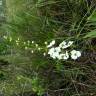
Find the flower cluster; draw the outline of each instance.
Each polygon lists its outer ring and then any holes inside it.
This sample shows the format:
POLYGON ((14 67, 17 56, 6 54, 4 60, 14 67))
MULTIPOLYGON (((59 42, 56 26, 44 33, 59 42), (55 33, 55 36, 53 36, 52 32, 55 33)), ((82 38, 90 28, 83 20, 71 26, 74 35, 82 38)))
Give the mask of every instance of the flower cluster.
POLYGON ((79 59, 77 58, 81 56, 81 52, 76 50, 68 51, 69 50, 65 50, 73 44, 73 41, 66 42, 66 41, 61 42, 58 47, 54 47, 55 43, 55 40, 51 41, 50 44, 46 47, 49 48, 48 53, 50 56, 51 57, 54 59, 65 60, 70 59, 68 58, 72 57, 70 58, 74 60, 79 59))
POLYGON ((77 58, 81 56, 81 52, 73 49, 74 50, 69 51, 71 50, 68 50, 70 46, 72 46, 74 42, 72 41, 65 41, 61 42, 58 46, 55 47, 56 41, 54 40, 50 42, 50 44, 47 43, 49 42, 45 42, 43 43, 47 46, 45 47, 41 47, 34 41, 28 41, 30 40, 26 41, 22 41, 19 37, 15 40, 12 39, 14 38, 5 36, 3 37, 6 41, 7 40, 10 42, 16 42, 14 43, 18 46, 20 46, 20 45, 24 47, 25 50, 28 50, 32 53, 34 53, 35 50, 44 52, 43 55, 46 56, 47 54, 51 56, 50 57, 54 58, 52 59, 66 60, 70 58, 74 60, 79 59, 77 58))
POLYGON ((3 39, 9 43, 10 44, 11 43, 16 45, 14 46, 20 47, 25 50, 27 51, 31 51, 29 52, 34 53, 34 51, 37 51, 35 50, 40 51, 41 51, 42 48, 40 47, 39 46, 35 41, 31 41, 27 40, 28 41, 23 41, 20 37, 16 38, 11 38, 13 37, 4 35, 3 38, 3 39))

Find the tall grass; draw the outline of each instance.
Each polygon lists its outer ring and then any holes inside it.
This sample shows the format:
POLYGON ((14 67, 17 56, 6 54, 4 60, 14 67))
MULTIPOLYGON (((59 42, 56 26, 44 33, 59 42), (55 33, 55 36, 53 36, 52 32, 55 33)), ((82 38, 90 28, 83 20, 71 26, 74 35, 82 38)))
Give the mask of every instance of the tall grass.
POLYGON ((5 66, 0 68, 1 70, 0 75, 2 79, 0 81, 0 93, 4 94, 4 96, 31 96, 32 94, 36 94, 36 96, 46 96, 44 95, 51 96, 95 96, 96 92, 96 77, 95 73, 96 67, 96 49, 96 45, 95 47, 96 39, 95 41, 96 35, 96 10, 95 5, 96 7, 96 1, 94 0, 47 0, 49 1, 41 0, 6 0, 6 23, 2 24, 2 28, 4 32, 3 34, 8 36, 14 38, 14 40, 19 37, 20 37, 21 42, 29 40, 31 41, 34 40, 37 44, 38 42, 39 46, 44 47, 44 43, 45 41, 49 42, 54 39, 58 42, 60 42, 64 40, 73 40, 75 44, 74 48, 77 48, 82 51, 82 57, 75 61, 74 60, 62 61, 54 60, 50 58, 47 56, 42 56, 43 52, 39 53, 37 52, 33 54, 32 54, 28 51, 23 50, 22 47, 22 43, 18 48, 14 43, 10 44, 10 45, 4 55, 1 56, 1 59, 8 62, 8 65, 5 66))

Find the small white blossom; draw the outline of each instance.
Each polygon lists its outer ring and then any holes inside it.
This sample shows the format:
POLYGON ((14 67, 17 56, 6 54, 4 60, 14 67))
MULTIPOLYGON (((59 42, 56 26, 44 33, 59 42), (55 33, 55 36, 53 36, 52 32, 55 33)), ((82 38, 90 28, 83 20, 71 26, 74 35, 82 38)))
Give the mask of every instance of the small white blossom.
POLYGON ((32 51, 31 49, 31 53, 34 53, 33 49, 32 51))
POLYGON ((38 44, 35 44, 36 47, 38 47, 38 44))
POLYGON ((7 36, 3 36, 4 39, 7 39, 7 36))
POLYGON ((60 54, 58 57, 59 60, 64 59, 62 60, 67 60, 69 57, 69 55, 67 51, 65 52, 67 53, 60 54))
POLYGON ((55 40, 54 39, 51 43, 53 46, 55 44, 55 40))
POLYGON ((68 43, 68 47, 72 45, 73 43, 73 41, 69 41, 68 43))
POLYGON ((19 41, 16 40, 15 42, 17 43, 19 41))
POLYGON ((49 45, 46 47, 48 48, 52 47, 55 43, 55 40, 51 41, 49 45))
POLYGON ((28 44, 30 43, 29 39, 28 42, 27 40, 28 44))
POLYGON ((77 58, 81 56, 81 52, 80 51, 72 50, 71 53, 71 58, 74 60, 79 59, 77 58))
POLYGON ((50 56, 54 59, 58 58, 59 54, 58 52, 55 52, 50 56))
POLYGON ((51 48, 50 50, 49 48, 48 54, 50 55, 54 53, 55 48, 51 48))
POLYGON ((17 41, 16 45, 18 46, 19 44, 17 41))
POLYGON ((28 39, 27 44, 28 42, 28 47, 30 45, 30 41, 28 39))
POLYGON ((59 44, 59 47, 63 49, 67 47, 66 44, 66 42, 64 40, 63 42, 59 44))
POLYGON ((66 41, 62 41, 64 42, 60 43, 59 47, 63 49, 70 47, 73 43, 73 41, 69 41, 68 44, 66 41))
POLYGON ((55 51, 57 52, 61 52, 61 48, 59 47, 55 47, 55 51))
POLYGON ((18 42, 20 39, 21 38, 18 38, 18 42))
POLYGON ((48 48, 52 47, 53 46, 49 44, 47 47, 48 48))
MULTIPOLYGON (((52 42, 50 42, 50 44, 47 46, 49 48, 48 53, 50 55, 50 57, 52 57, 53 59, 66 60, 69 59, 69 56, 70 56, 69 51, 68 50, 65 50, 65 53, 62 52, 64 48, 65 49, 69 47, 73 44, 73 41, 68 41, 67 43, 66 41, 61 42, 58 47, 52 47, 55 44, 55 40, 53 40, 52 42), (51 48, 50 48, 51 47, 51 48)), ((71 58, 75 60, 79 57, 81 56, 81 52, 80 51, 72 50, 70 53, 71 53, 71 58)))
POLYGON ((57 48, 53 48, 49 49, 48 54, 50 54, 50 55, 54 53, 58 53, 62 51, 61 50, 60 47, 55 47, 57 48))
POLYGON ((32 45, 34 42, 35 41, 32 41, 32 45))
POLYGON ((42 48, 38 48, 39 52, 41 49, 42 48))
POLYGON ((10 43, 12 41, 12 37, 10 37, 9 39, 10 43))
POLYGON ((26 43, 27 42, 23 42, 25 46, 26 43))
POLYGON ((49 49, 49 52, 48 53, 50 56, 51 57, 54 59, 58 58, 59 54, 60 51, 61 53, 61 49, 58 47, 54 48, 49 49))
POLYGON ((47 43, 49 42, 44 42, 45 45, 49 44, 47 43))
POLYGON ((0 7, 2 4, 2 0, 0 2, 0 7))
POLYGON ((26 46, 25 49, 26 50, 29 48, 26 46))
POLYGON ((46 56, 46 53, 43 53, 44 56, 46 56))

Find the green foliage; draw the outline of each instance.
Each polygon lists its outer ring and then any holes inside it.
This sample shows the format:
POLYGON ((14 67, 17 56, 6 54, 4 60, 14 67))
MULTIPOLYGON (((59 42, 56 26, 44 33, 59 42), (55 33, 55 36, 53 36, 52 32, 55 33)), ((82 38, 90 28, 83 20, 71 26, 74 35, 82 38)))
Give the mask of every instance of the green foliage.
POLYGON ((84 38, 96 38, 96 30, 92 30, 94 31, 89 32, 84 38))
POLYGON ((96 22, 96 10, 95 8, 92 14, 88 19, 88 20, 92 22, 96 22))
MULTIPOLYGON (((89 22, 92 22, 93 23, 92 26, 96 26, 96 10, 94 8, 94 10, 90 17, 88 18, 89 22)), ((88 32, 84 38, 96 38, 96 30, 92 30, 91 32, 88 32)))
POLYGON ((95 33, 96 25, 96 20, 95 3, 96 5, 95 0, 92 0, 91 4, 86 0, 31 0, 6 0, 6 22, 3 23, 0 29, 1 31, 1 37, 2 39, 0 45, 0 80, 0 93, 5 95, 3 96, 32 96, 30 95, 35 94, 38 96, 50 95, 51 96, 64 96, 91 96, 92 93, 95 96, 96 90, 96 85, 95 81, 96 77, 95 75, 96 65, 96 59, 94 54, 96 51, 93 51, 96 49, 94 44, 93 43, 95 37, 96 39, 96 31, 95 33), (64 40, 73 40, 74 44, 73 48, 74 48, 78 47, 82 52, 82 57, 76 61, 68 60, 70 61, 60 61, 51 59, 49 56, 43 56, 43 54, 46 50, 47 49, 39 51, 30 43, 28 46, 28 41, 32 42, 33 40, 37 44, 38 44, 40 48, 45 48, 44 42, 47 41, 49 44, 49 42, 54 39, 57 41, 57 45, 59 44, 58 43, 64 40), (3 36, 7 36, 9 38, 5 39, 4 40, 3 36), (35 50, 35 51, 32 55, 31 50, 35 50), (30 48, 27 50, 25 50, 25 46, 26 47, 30 48), (16 44, 16 41, 18 41, 19 45, 16 44), (24 42, 26 43, 24 46, 24 42), (9 39, 12 38, 12 40, 9 39), (20 40, 17 39, 19 38, 20 40), (2 62, 5 61, 7 62, 2 62))

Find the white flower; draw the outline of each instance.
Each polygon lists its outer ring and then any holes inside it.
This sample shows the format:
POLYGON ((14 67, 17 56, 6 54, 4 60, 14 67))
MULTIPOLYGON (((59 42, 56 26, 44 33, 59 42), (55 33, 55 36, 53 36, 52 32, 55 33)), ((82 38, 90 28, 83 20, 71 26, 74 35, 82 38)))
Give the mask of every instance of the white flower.
POLYGON ((19 44, 17 41, 16 43, 17 47, 19 44))
POLYGON ((60 50, 61 51, 59 47, 55 47, 57 48, 53 48, 49 49, 49 52, 48 53, 50 56, 51 57, 54 59, 58 58, 59 54, 60 50))
MULTIPOLYGON (((52 42, 50 42, 50 44, 46 47, 49 48, 48 53, 50 55, 50 57, 52 57, 53 59, 66 60, 69 59, 70 54, 68 53, 68 50, 65 50, 65 53, 62 53, 62 50, 69 47, 73 44, 73 41, 68 41, 67 43, 66 41, 61 42, 58 47, 52 47, 55 44, 55 40, 53 40, 52 42), (51 47, 51 48, 50 48, 51 47)), ((73 60, 76 60, 76 59, 81 56, 81 52, 80 51, 72 50, 70 53, 71 53, 71 57, 73 60)), ((47 43, 46 43, 47 44, 47 43)))
POLYGON ((36 47, 38 47, 38 44, 35 44, 36 47))
POLYGON ((46 53, 43 53, 44 56, 46 56, 46 53))
POLYGON ((38 48, 39 52, 41 49, 42 48, 38 48))
POLYGON ((31 51, 32 55, 34 52, 32 49, 31 51))
POLYGON ((68 47, 72 45, 73 43, 73 41, 69 41, 68 43, 68 47))
POLYGON ((18 43, 18 40, 14 41, 17 43, 18 43))
POLYGON ((60 46, 59 47, 63 49, 66 48, 66 42, 64 41, 58 45, 60 46))
POLYGON ((59 44, 59 47, 63 49, 70 47, 73 43, 73 41, 69 41, 68 43, 64 41, 63 42, 59 44))
POLYGON ((57 48, 53 48, 49 49, 48 55, 49 53, 50 55, 54 53, 58 53, 62 51, 61 50, 60 47, 55 47, 57 48))
POLYGON ((46 45, 49 43, 45 42, 43 43, 46 45))
POLYGON ((26 43, 27 42, 23 42, 25 46, 26 43))
POLYGON ((62 60, 67 60, 69 57, 69 55, 67 51, 66 52, 65 54, 60 54, 58 57, 59 60, 64 59, 62 60))
POLYGON ((61 51, 60 47, 51 47, 53 48, 49 49, 48 53, 50 56, 51 57, 54 59, 58 58, 56 59, 58 59, 59 56, 61 51))
POLYGON ((2 4, 2 0, 0 2, 0 7, 2 4))
POLYGON ((59 47, 55 47, 55 51, 57 52, 61 52, 61 48, 59 47))
POLYGON ((79 58, 78 57, 82 56, 81 55, 81 52, 80 51, 72 50, 71 53, 71 58, 75 60, 79 58))
POLYGON ((27 40, 28 44, 30 43, 29 39, 28 42, 27 40))
POLYGON ((55 44, 55 40, 54 39, 51 43, 53 46, 55 44))
POLYGON ((10 37, 9 39, 10 43, 12 41, 12 37, 10 37))
POLYGON ((55 43, 55 40, 51 41, 49 45, 46 47, 48 48, 52 47, 55 43))
POLYGON ((51 48, 50 50, 49 48, 48 54, 51 55, 54 53, 55 48, 51 48))
POLYGON ((34 42, 35 41, 32 41, 32 45, 34 42))
POLYGON ((25 49, 26 50, 29 48, 26 46, 25 49))
POLYGON ((3 36, 4 39, 7 39, 7 36, 3 36))
POLYGON ((50 44, 46 47, 49 48, 53 46, 50 44))
POLYGON ((66 51, 65 56, 64 60, 65 59, 68 59, 69 57, 68 51, 66 51))
POLYGON ((54 59, 58 58, 59 54, 58 52, 55 52, 50 56, 54 59))
POLYGON ((21 38, 16 39, 19 41, 20 39, 21 38))

